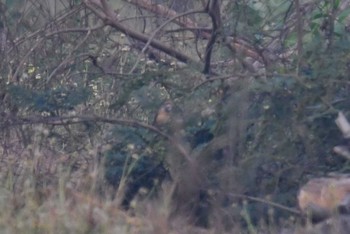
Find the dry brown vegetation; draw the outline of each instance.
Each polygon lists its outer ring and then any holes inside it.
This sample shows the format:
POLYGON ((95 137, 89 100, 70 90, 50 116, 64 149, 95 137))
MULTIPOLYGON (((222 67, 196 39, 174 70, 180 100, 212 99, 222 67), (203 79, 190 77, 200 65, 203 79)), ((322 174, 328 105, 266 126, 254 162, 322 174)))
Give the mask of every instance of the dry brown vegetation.
POLYGON ((339 233, 348 231, 348 216, 333 218, 327 223, 308 226, 297 208, 297 191, 307 180, 333 172, 349 173, 348 161, 334 155, 333 147, 340 144, 336 152, 348 147, 333 120, 340 111, 349 111, 349 6, 349 1, 295 1, 142 0, 118 1, 96 0, 13 0, 0 2, 0 125, 2 130, 0 134, 0 229, 5 233, 258 233, 339 233), (156 113, 165 114, 157 124, 156 113))

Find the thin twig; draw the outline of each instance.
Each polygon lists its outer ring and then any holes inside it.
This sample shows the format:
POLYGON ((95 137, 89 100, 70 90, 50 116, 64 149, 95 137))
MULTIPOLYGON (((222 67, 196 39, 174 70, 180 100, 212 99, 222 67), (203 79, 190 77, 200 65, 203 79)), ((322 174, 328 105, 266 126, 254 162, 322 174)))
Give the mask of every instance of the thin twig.
POLYGON ((298 209, 288 207, 271 201, 262 198, 256 197, 254 197, 246 195, 240 194, 231 193, 227 194, 233 197, 236 197, 249 200, 258 202, 266 204, 280 209, 285 210, 293 214, 298 215, 302 215, 301 211, 297 210, 298 209))
POLYGON ((194 164, 194 160, 190 156, 190 155, 182 144, 180 143, 173 137, 160 130, 160 129, 152 125, 142 122, 135 120, 129 120, 123 119, 109 118, 97 116, 70 116, 54 117, 50 117, 32 116, 32 117, 12 119, 12 118, 5 122, 2 126, 2 128, 6 128, 11 126, 20 125, 44 124, 53 125, 67 125, 78 124, 86 122, 95 122, 93 123, 99 122, 111 124, 121 125, 128 126, 135 128, 143 128, 153 132, 161 136, 170 142, 188 162, 192 165, 194 164))
POLYGON ((147 42, 141 51, 134 65, 130 71, 129 74, 132 74, 136 68, 138 64, 141 59, 141 55, 143 55, 146 50, 149 46, 152 41, 160 30, 170 23, 176 19, 190 14, 199 13, 206 13, 202 10, 191 10, 175 16, 169 19, 159 26, 150 36, 147 42))

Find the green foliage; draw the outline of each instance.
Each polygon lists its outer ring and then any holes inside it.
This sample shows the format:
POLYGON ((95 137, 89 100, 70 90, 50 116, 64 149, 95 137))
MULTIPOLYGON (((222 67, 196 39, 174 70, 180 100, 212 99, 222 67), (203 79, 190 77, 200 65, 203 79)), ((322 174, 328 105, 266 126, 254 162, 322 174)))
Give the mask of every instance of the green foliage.
POLYGON ((231 2, 226 10, 226 14, 228 19, 224 25, 224 32, 228 35, 240 35, 245 36, 251 39, 255 38, 254 41, 258 42, 258 35, 261 34, 261 27, 263 19, 261 16, 261 12, 255 9, 249 4, 245 1, 234 1, 236 2, 231 2))
POLYGON ((42 113, 43 112, 51 113, 52 114, 58 111, 66 111, 73 110, 78 105, 83 103, 87 101, 91 93, 88 89, 68 88, 60 87, 56 89, 50 90, 46 90, 42 91, 32 90, 19 86, 12 85, 8 87, 8 92, 12 99, 15 105, 29 109, 35 111, 42 113))

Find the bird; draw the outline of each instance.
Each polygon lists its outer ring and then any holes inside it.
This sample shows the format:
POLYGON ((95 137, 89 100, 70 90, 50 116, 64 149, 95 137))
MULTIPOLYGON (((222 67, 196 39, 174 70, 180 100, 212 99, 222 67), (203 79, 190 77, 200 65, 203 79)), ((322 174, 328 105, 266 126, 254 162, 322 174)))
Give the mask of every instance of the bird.
POLYGON ((170 101, 165 101, 158 110, 157 114, 155 116, 153 123, 153 125, 158 127, 163 126, 168 123, 170 122, 173 108, 173 103, 170 101))

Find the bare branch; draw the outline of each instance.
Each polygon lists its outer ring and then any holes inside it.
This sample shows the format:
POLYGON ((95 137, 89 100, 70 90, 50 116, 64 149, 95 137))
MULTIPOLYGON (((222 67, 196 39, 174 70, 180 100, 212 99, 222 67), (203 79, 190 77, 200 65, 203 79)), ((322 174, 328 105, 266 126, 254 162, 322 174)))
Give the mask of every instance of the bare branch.
MULTIPOLYGON (((108 25, 129 36, 134 39, 138 40, 144 43, 147 43, 150 38, 150 37, 143 34, 130 29, 130 28, 125 26, 119 22, 117 20, 116 14, 110 15, 108 15, 108 12, 104 12, 100 10, 97 9, 96 6, 91 3, 91 0, 85 0, 84 2, 88 8, 92 11, 108 25)), ((167 54, 177 59, 182 62, 187 63, 197 64, 199 63, 192 58, 172 48, 165 45, 161 42, 155 39, 153 39, 150 43, 151 46, 162 51, 167 54)), ((98 8, 100 8, 101 10, 102 6, 100 4, 98 8)))
POLYGON ((303 33, 303 26, 302 17, 300 11, 301 11, 300 6, 299 0, 295 0, 296 13, 297 19, 296 25, 297 35, 297 44, 298 60, 297 73, 299 73, 299 69, 302 61, 301 62, 302 57, 303 47, 302 43, 303 33))
MULTIPOLYGON (((197 10, 192 10, 194 11, 189 11, 175 16, 171 18, 166 21, 155 30, 149 38, 149 39, 143 48, 140 55, 144 53, 154 38, 160 30, 166 26, 166 25, 179 18, 185 16, 189 14, 198 13, 203 13, 203 11, 197 10)), ((133 67, 130 71, 129 74, 133 73, 133 72, 136 68, 141 58, 140 56, 139 56, 133 67)))
MULTIPOLYGON (((128 3, 131 3, 137 6, 147 10, 160 16, 168 19, 171 18, 178 16, 178 12, 177 12, 166 7, 160 4, 155 4, 151 2, 153 1, 147 0, 129 0, 128 3)), ((185 27, 194 28, 198 27, 197 23, 192 20, 184 15, 180 18, 177 18, 173 21, 176 23, 180 26, 185 27)), ((204 38, 209 38, 211 34, 207 34, 204 38)), ((192 14, 197 13, 202 13, 200 12, 192 12, 192 14)))
POLYGON ((157 134, 161 136, 170 142, 179 152, 185 159, 187 161, 192 165, 194 164, 194 160, 190 156, 190 155, 182 144, 178 142, 175 138, 169 135, 162 131, 158 128, 152 125, 135 120, 118 119, 114 118, 108 118, 96 116, 69 116, 55 117, 51 117, 31 116, 33 117, 21 118, 13 119, 13 117, 1 125, 2 128, 7 128, 11 126, 20 125, 44 124, 53 125, 67 125, 78 124, 86 122, 92 122, 96 123, 98 122, 112 124, 128 126, 135 128, 144 128, 157 134))
POLYGON ((212 20, 212 34, 210 38, 206 47, 205 56, 205 65, 203 71, 204 74, 209 74, 210 72, 211 58, 213 48, 217 38, 220 33, 222 25, 221 21, 220 8, 219 1, 217 0, 209 0, 206 9, 207 13, 208 13, 212 20))
MULTIPOLYGON (((153 3, 149 0, 130 0, 126 2, 128 2, 156 14, 165 18, 175 17, 178 13, 162 5, 153 3)), ((196 22, 187 17, 183 17, 174 21, 174 22, 183 27, 188 29, 192 28, 195 34, 205 39, 210 39, 212 34, 207 31, 209 30, 200 30, 200 28, 196 22)), ((252 49, 238 42, 232 42, 228 38, 224 41, 227 41, 226 45, 231 49, 242 53, 249 57, 251 57, 259 61, 263 61, 260 55, 252 49)), ((215 7, 215 1, 213 6, 215 7)))
POLYGON ((337 119, 335 121, 336 124, 342 133, 344 137, 344 138, 349 139, 350 137, 350 124, 343 113, 344 112, 339 112, 338 115, 337 119))

